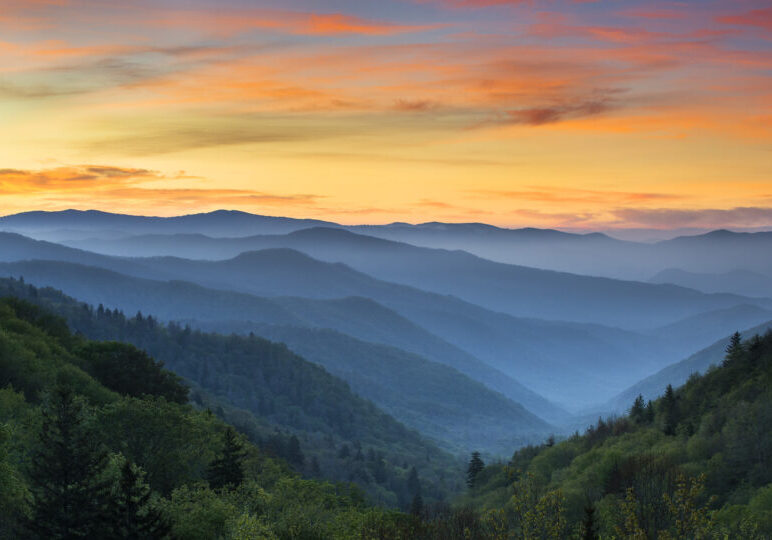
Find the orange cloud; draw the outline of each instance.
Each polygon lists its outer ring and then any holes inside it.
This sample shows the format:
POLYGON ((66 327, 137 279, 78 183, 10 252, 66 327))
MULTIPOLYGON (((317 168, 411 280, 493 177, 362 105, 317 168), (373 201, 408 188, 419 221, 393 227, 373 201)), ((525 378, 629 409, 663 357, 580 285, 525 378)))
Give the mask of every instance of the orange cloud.
POLYGON ((383 36, 423 31, 437 28, 443 26, 438 24, 424 25, 398 24, 384 21, 370 20, 342 13, 305 13, 292 11, 270 10, 251 10, 242 12, 213 10, 214 11, 200 11, 189 10, 180 12, 166 12, 155 15, 149 23, 167 28, 176 27, 191 27, 205 32, 225 35, 244 32, 254 29, 267 29, 296 35, 329 36, 353 34, 375 36, 383 36))
POLYGON ((157 180, 163 177, 157 172, 144 169, 91 165, 83 165, 40 170, 0 169, 0 191, 3 195, 26 194, 45 192, 100 189, 106 187, 122 186, 157 180))
POLYGON ((772 7, 769 8, 753 10, 741 14, 721 16, 716 18, 717 21, 724 24, 755 27, 772 32, 772 7))

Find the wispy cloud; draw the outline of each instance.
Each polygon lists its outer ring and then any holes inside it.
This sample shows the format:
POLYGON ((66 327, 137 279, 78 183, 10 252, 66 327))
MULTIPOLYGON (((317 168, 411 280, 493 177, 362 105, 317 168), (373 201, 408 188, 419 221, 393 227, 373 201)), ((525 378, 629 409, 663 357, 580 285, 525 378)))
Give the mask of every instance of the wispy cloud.
POLYGON ((737 207, 728 209, 672 209, 668 208, 660 209, 630 208, 616 210, 612 213, 627 226, 636 226, 667 229, 686 227, 707 228, 746 227, 759 227, 772 225, 772 207, 737 207))

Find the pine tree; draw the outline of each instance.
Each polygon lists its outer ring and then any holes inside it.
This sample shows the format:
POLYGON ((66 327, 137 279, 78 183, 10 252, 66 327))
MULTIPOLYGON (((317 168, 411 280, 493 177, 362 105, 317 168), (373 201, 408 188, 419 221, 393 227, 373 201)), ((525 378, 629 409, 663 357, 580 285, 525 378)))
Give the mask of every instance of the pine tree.
POLYGON ((111 520, 113 538, 139 540, 165 538, 169 532, 169 527, 158 510, 152 507, 150 500, 151 491, 149 486, 144 480, 144 471, 139 467, 126 461, 122 467, 117 491, 113 498, 110 516, 111 520))
POLYGON ((645 418, 645 402, 643 397, 640 393, 635 400, 630 410, 629 415, 632 420, 639 424, 644 422, 645 418))
POLYGON ((477 478, 480 473, 484 469, 485 465, 478 451, 472 452, 471 458, 469 462, 467 473, 467 484, 470 489, 475 487, 477 478))
POLYGON ((677 412, 677 403, 673 387, 669 384, 666 389, 665 393, 662 400, 663 414, 663 430, 666 435, 675 435, 676 429, 678 423, 677 412))
POLYGON ((236 488, 243 482, 243 461, 245 456, 242 443, 239 441, 233 428, 228 427, 224 433, 222 455, 214 460, 210 463, 207 475, 210 486, 214 489, 220 489, 228 486, 236 488))
POLYGON ((655 414, 653 402, 649 400, 646 405, 644 418, 647 424, 651 424, 654 420, 655 414))
POLYGON ((417 471, 415 467, 413 466, 410 471, 407 480, 407 486, 408 492, 411 496, 416 497, 414 496, 421 493, 421 486, 417 471))
POLYGON ((738 332, 736 332, 731 336, 730 341, 725 350, 726 355, 723 361, 723 365, 725 366, 729 364, 737 358, 742 351, 742 335, 738 332))
POLYGON ((414 516, 421 517, 424 511, 424 503, 420 491, 414 495, 410 505, 409 513, 414 516))
POLYGON ((34 497, 32 513, 27 527, 35 537, 50 539, 89 538, 103 538, 107 531, 106 517, 108 508, 110 482, 103 477, 107 463, 107 452, 85 423, 85 408, 82 400, 76 397, 72 389, 65 386, 56 386, 42 412, 42 424, 38 439, 38 448, 34 455, 29 473, 33 486, 34 497))

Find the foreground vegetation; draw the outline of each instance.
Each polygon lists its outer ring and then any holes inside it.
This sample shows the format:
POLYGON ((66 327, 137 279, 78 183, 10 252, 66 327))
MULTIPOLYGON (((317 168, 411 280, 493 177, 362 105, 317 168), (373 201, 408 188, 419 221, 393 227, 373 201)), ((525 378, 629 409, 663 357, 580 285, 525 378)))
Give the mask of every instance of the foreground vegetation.
MULTIPOLYGON (((627 417, 600 421, 584 434, 518 450, 508 464, 484 464, 478 453, 472 456, 467 473, 468 492, 451 506, 428 497, 419 469, 404 463, 401 488, 410 498, 405 512, 389 509, 351 483, 332 483, 311 477, 305 465, 292 464, 292 452, 302 452, 289 435, 285 457, 277 456, 271 439, 249 433, 250 426, 270 425, 271 417, 250 416, 256 424, 229 425, 216 397, 194 388, 192 393, 182 379, 130 344, 92 341, 70 331, 65 321, 33 304, 12 297, 0 301, 0 538, 331 538, 390 539, 727 538, 768 538, 772 536, 772 333, 741 342, 738 335, 729 347, 724 364, 651 402, 636 400, 627 417)), ((370 467, 369 451, 351 446, 345 459, 370 467)), ((85 320, 98 320, 90 309, 79 306, 85 320)), ((138 321, 118 317, 128 327, 138 321)))
POLYGON ((599 422, 583 435, 576 434, 565 441, 524 448, 516 452, 509 463, 488 466, 476 476, 474 487, 464 501, 501 525, 502 538, 681 538, 772 538, 772 332, 741 342, 737 333, 730 344, 724 363, 702 376, 694 376, 678 390, 669 387, 664 396, 652 403, 638 397, 626 417, 599 422))

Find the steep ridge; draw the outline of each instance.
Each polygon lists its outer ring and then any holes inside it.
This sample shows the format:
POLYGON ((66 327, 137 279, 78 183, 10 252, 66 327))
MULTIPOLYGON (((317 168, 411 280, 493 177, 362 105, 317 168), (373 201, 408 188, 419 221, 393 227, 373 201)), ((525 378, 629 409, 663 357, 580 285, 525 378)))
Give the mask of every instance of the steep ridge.
POLYGON ((569 320, 594 323, 631 329, 651 329, 653 320, 668 323, 703 312, 730 307, 742 303, 749 303, 763 307, 772 307, 772 300, 747 298, 728 294, 707 294, 680 287, 585 276, 493 262, 461 251, 422 248, 402 243, 356 234, 337 228, 313 228, 282 235, 224 239, 193 237, 147 237, 127 240, 107 249, 117 253, 138 255, 159 252, 201 259, 224 259, 249 250, 276 248, 292 248, 326 262, 342 262, 355 269, 380 279, 403 284, 442 294, 451 294, 482 307, 516 316, 555 320, 569 320))
MULTIPOLYGON (((380 347, 339 335, 318 344, 326 346, 309 359, 323 366, 333 365, 357 393, 374 401, 397 415, 398 419, 417 429, 429 429, 427 433, 455 451, 468 451, 467 442, 491 452, 498 452, 510 445, 543 438, 552 428, 521 406, 465 376, 456 370, 392 348, 380 347), (420 407, 405 407, 394 397, 401 393, 409 402, 420 403, 420 407), (381 379, 380 388, 373 389, 373 379, 390 370, 390 378, 381 379), (403 379, 412 376, 411 385, 405 385, 403 379), (446 386, 443 392, 437 386, 441 380, 446 386), (426 395, 433 395, 433 403, 427 402, 426 395), (466 417, 474 418, 476 422, 467 422, 466 417)), ((96 270, 111 280, 106 287, 92 285, 86 301, 95 305, 98 298, 109 308, 122 308, 124 304, 111 302, 110 288, 120 289, 129 297, 142 290, 151 289, 155 305, 142 296, 138 301, 144 303, 144 318, 149 312, 163 320, 178 320, 182 317, 165 317, 151 309, 155 306, 166 306, 173 311, 180 290, 200 314, 208 310, 205 300, 196 305, 196 294, 201 288, 193 286, 168 290, 146 281, 96 270)), ((204 385, 197 377, 204 377, 200 371, 191 372, 192 366, 181 366, 177 358, 168 359, 169 350, 152 349, 154 354, 172 368, 204 385)), ((284 333, 307 350, 310 329, 304 330, 294 326, 284 333)), ((197 326, 231 332, 235 329, 229 325, 215 325, 210 323, 197 326)), ((144 347, 154 346, 129 335, 116 336, 144 347)), ((242 298, 233 312, 238 313, 251 297, 241 294, 242 298)), ((65 263, 58 263, 59 275, 64 275, 65 263)), ((209 384, 220 385, 213 372, 209 384)), ((225 299, 225 305, 238 294, 233 293, 225 299)), ((25 278, 29 282, 36 282, 35 278, 25 278)), ((75 328, 82 328, 76 321, 75 328)))
MULTIPOLYGON (((727 336, 682 360, 666 367, 626 389, 608 403, 604 409, 608 411, 623 412, 638 395, 643 395, 645 399, 655 399, 663 394, 668 384, 677 387, 683 385, 693 374, 703 374, 712 367, 720 364, 730 341, 730 336, 727 336)), ((745 330, 741 332, 743 339, 749 339, 757 334, 762 335, 772 328, 772 319, 764 323, 745 330)))

